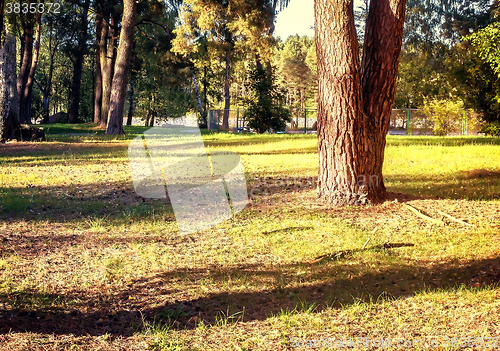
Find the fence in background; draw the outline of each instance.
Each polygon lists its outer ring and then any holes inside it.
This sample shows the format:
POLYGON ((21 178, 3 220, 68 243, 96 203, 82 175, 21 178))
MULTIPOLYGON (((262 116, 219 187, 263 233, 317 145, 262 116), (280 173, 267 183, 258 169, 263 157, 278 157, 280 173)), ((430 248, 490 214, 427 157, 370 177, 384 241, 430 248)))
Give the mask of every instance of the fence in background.
MULTIPOLYGON (((393 109, 390 118, 390 126, 388 134, 397 135, 431 135, 434 127, 433 121, 420 109, 393 109)), ((317 109, 291 109, 291 122, 287 123, 286 131, 290 133, 310 133, 316 131, 317 109)), ((231 109, 229 112, 229 130, 234 131, 241 131, 246 130, 245 109, 231 109)), ((221 129, 224 110, 210 110, 208 113, 208 129, 213 131, 221 129)), ((464 113, 461 133, 455 134, 469 135, 477 133, 477 130, 471 130, 468 124, 468 114, 464 113)))

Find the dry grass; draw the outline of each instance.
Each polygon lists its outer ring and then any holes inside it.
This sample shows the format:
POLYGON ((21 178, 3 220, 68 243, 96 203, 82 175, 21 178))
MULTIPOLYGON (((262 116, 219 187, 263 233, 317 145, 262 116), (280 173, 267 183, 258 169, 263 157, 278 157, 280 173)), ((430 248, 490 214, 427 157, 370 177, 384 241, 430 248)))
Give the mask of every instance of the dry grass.
POLYGON ((314 136, 255 136, 205 135, 206 142, 212 150, 228 149, 241 154, 252 196, 249 206, 232 220, 190 236, 179 236, 171 206, 165 201, 143 199, 135 196, 126 158, 127 141, 100 136, 38 144, 13 143, 0 146, 0 319, 0 350, 292 350, 290 340, 377 338, 407 339, 437 335, 443 337, 498 337, 500 260, 500 178, 500 146, 492 139, 429 138, 409 139, 394 137, 389 140, 385 173, 392 199, 380 205, 358 208, 330 208, 316 202, 314 186, 317 165, 314 136), (314 263, 315 257, 340 250, 361 248, 370 239, 368 246, 392 242, 414 243, 414 247, 363 251, 336 260, 314 263), (405 202, 440 222, 435 224, 415 215, 400 202, 405 202), (470 226, 451 221, 442 212, 474 225, 470 226))

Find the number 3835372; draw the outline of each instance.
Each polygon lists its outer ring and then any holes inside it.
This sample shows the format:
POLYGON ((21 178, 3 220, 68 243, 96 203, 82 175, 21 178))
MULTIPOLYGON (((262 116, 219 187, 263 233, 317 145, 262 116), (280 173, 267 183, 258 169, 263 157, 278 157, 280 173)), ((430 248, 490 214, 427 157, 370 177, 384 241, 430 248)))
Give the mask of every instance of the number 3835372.
POLYGON ((12 13, 17 14, 24 14, 31 13, 33 14, 38 13, 43 14, 48 13, 46 14, 52 13, 59 14, 61 10, 61 4, 57 2, 35 3, 28 3, 10 2, 5 4, 5 13, 10 14, 12 13))

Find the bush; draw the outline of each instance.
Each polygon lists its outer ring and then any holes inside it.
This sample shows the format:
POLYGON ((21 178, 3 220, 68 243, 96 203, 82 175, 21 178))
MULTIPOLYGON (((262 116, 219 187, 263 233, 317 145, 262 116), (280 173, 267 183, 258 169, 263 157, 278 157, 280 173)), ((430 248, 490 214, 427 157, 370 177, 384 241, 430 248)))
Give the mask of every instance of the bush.
POLYGON ((492 122, 483 126, 480 131, 481 133, 485 133, 486 135, 499 136, 500 136, 500 121, 496 121, 492 122))
POLYGON ((441 100, 435 99, 430 102, 426 100, 424 104, 424 111, 426 115, 430 117, 434 124, 433 133, 434 135, 443 136, 453 132, 461 132, 462 130, 464 115, 464 106, 463 101, 441 100))
POLYGON ((268 74, 263 68, 258 68, 250 72, 248 79, 250 81, 247 85, 251 93, 250 97, 247 100, 248 107, 243 118, 248 122, 248 127, 254 129, 259 133, 263 133, 271 129, 278 131, 285 130, 287 122, 291 121, 291 114, 289 110, 284 107, 285 91, 276 84, 276 79, 274 73, 268 74))

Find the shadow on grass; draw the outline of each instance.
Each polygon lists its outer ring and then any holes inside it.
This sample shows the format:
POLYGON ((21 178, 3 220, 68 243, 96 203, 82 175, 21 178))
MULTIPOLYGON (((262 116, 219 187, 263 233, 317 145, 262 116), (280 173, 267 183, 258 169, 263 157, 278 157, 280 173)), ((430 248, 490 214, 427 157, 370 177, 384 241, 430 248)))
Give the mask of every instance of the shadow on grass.
POLYGON ((394 184, 393 186, 389 186, 389 190, 394 191, 412 194, 421 198, 432 199, 463 199, 475 201, 490 200, 496 200, 500 199, 500 171, 494 171, 483 169, 458 172, 452 176, 424 176, 420 175, 412 178, 406 175, 388 175, 385 179, 386 184, 394 184))
POLYGON ((25 187, 0 187, 0 220, 23 220, 39 222, 49 221, 53 223, 64 223, 69 222, 80 223, 105 218, 109 221, 114 220, 134 220, 151 219, 153 213, 173 219, 173 210, 168 198, 164 199, 148 199, 137 196, 131 181, 130 183, 120 182, 93 183, 82 185, 56 186, 33 186, 29 185, 25 187))
MULTIPOLYGON (((92 183, 84 185, 52 186, 0 187, 0 220, 26 220, 40 222, 44 221, 59 222, 84 222, 90 219, 105 217, 110 220, 139 220, 151 217, 153 212, 173 219, 172 208, 168 200, 146 199, 136 195, 131 181, 123 182, 92 183)), ((473 201, 496 200, 500 199, 500 171, 474 170, 457 174, 452 177, 437 177, 421 176, 417 178, 403 175, 388 175, 386 181, 390 192, 401 193, 401 198, 411 199, 465 199, 473 201)), ((250 179, 248 184, 249 200, 268 203, 265 197, 272 199, 277 194, 284 200, 290 195, 315 189, 316 177, 287 177, 281 176, 262 179, 250 179)), ((287 202, 269 201, 272 205, 285 206, 287 202)))
POLYGON ((339 309, 361 301, 377 303, 390 299, 410 297, 418 292, 451 291, 462 286, 469 288, 479 282, 482 287, 486 285, 497 287, 500 279, 500 256, 489 259, 433 265, 418 261, 409 261, 381 269, 371 269, 361 264, 353 264, 345 261, 336 261, 319 265, 312 265, 304 263, 267 267, 260 265, 244 265, 211 269, 179 269, 159 274, 149 279, 140 280, 116 293, 97 289, 68 293, 64 295, 43 295, 26 292, 0 296, 0 306, 10 306, 1 308, 0 333, 23 332, 87 335, 101 335, 107 333, 117 336, 128 336, 144 328, 143 322, 172 324, 175 320, 179 329, 195 329, 197 325, 192 317, 214 325, 222 312, 231 314, 243 311, 243 321, 261 321, 285 311, 304 311, 311 306, 319 306, 314 310, 318 312, 327 307, 339 309), (233 291, 224 288, 231 279, 240 279, 244 277, 246 286, 252 286, 252 281, 270 280, 272 288, 265 290, 250 290, 242 291, 233 283, 233 291), (218 287, 218 291, 194 298, 195 290, 209 278, 218 287), (56 307, 70 301, 73 307, 56 307), (31 303, 37 304, 38 308, 24 308, 31 303), (189 282, 183 288, 179 280, 189 282), (301 271, 308 271, 307 275, 300 275, 301 271))

